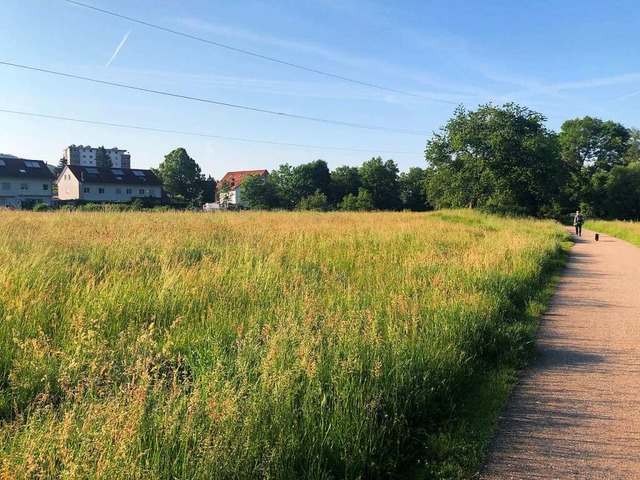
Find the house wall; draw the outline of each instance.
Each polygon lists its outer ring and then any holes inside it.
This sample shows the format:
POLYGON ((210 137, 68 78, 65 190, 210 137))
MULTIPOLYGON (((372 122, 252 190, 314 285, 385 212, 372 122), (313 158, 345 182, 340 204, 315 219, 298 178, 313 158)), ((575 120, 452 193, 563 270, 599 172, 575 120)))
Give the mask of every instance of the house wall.
POLYGON ((41 179, 9 178, 0 178, 0 206, 11 206, 19 208, 23 200, 34 200, 51 206, 52 198, 52 184, 51 180, 41 179))
POLYGON ((79 199, 79 182, 71 172, 66 168, 65 168, 59 177, 57 181, 58 189, 58 198, 61 200, 72 200, 79 199))
MULTIPOLYGON (((98 149, 87 146, 71 146, 64 150, 63 155, 68 164, 74 164, 88 166, 96 166, 96 156, 98 149)), ((131 159, 130 158, 130 154, 126 154, 126 150, 112 149, 105 148, 106 151, 112 162, 113 168, 130 168, 131 159)))
POLYGON ((86 201, 99 203, 106 202, 128 202, 137 197, 150 197, 161 198, 161 186, 155 186, 134 185, 118 184, 93 184, 84 182, 79 185, 79 194, 78 199, 86 201))

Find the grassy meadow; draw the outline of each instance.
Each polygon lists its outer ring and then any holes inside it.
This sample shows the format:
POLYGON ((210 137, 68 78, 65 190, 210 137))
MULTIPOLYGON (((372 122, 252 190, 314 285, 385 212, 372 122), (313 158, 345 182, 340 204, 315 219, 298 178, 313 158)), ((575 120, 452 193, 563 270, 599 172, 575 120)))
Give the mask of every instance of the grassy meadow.
POLYGON ((586 221, 585 228, 616 237, 640 247, 640 222, 626 221, 610 221, 597 220, 593 221, 586 221))
POLYGON ((465 478, 476 466, 500 405, 505 399, 515 371, 528 354, 535 326, 530 315, 565 255, 567 234, 555 222, 501 219, 468 211, 428 213, 144 213, 20 212, 0 211, 0 478, 120 479, 339 478, 465 478))

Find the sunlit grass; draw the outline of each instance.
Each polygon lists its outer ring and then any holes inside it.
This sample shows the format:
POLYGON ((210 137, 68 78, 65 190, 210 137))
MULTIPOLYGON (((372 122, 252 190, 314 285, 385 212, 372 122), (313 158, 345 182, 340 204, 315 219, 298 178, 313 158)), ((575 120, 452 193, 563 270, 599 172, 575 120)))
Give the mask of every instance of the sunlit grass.
POLYGON ((600 220, 596 221, 587 221, 584 227, 589 229, 625 240, 637 246, 640 246, 640 222, 626 221, 603 221, 600 220))
POLYGON ((204 214, 182 213, 0 213, 0 478, 381 478, 433 458, 428 441, 463 405, 471 384, 497 365, 517 363, 526 353, 531 331, 520 320, 530 301, 540 292, 562 252, 565 233, 553 222, 499 219, 471 212, 350 214, 278 213, 204 214))

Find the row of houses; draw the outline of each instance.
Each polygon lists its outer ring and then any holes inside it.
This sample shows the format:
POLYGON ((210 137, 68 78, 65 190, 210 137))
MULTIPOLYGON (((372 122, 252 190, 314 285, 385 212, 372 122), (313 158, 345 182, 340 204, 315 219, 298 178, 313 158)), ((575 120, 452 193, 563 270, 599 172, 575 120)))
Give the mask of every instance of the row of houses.
POLYGON ((162 184, 159 178, 150 170, 123 168, 110 168, 80 165, 66 165, 56 180, 51 167, 42 161, 3 156, 0 160, 0 206, 22 208, 39 203, 53 205, 53 184, 57 184, 58 190, 56 199, 63 201, 77 201, 103 203, 118 202, 129 202, 137 198, 154 198, 159 200, 163 198, 162 184))
MULTIPOLYGON (((43 161, 18 158, 13 156, 0 156, 0 207, 26 208, 38 203, 50 206, 56 201, 74 201, 99 203, 130 202, 137 198, 162 200, 165 196, 160 179, 151 170, 116 167, 98 167, 91 164, 68 160, 67 164, 56 179, 54 169, 43 161), (57 195, 54 196, 54 185, 57 185, 57 195)), ((232 206, 243 206, 242 184, 249 176, 257 175, 265 179, 268 175, 268 170, 229 171, 218 183, 218 191, 215 204, 206 204, 205 209, 213 210, 232 206), (224 184, 224 192, 219 188, 224 184)))

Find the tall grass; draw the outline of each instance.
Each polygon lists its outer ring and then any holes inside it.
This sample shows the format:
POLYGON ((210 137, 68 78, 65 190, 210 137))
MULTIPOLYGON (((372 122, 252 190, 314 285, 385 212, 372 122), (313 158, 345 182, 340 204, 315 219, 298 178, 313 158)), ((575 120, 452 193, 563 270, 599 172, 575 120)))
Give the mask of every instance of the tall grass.
POLYGON ((376 478, 398 474, 433 455, 424 440, 454 415, 477 377, 496 364, 522 357, 530 340, 518 319, 532 297, 542 290, 546 274, 560 255, 565 234, 552 222, 499 219, 464 210, 434 214, 388 213, 359 214, 269 213, 216 214, 162 213, 0 212, 0 478, 198 479, 257 478, 376 478))
POLYGON ((640 246, 640 222, 626 221, 606 221, 599 220, 586 222, 585 227, 592 230, 610 235, 624 240, 637 246, 640 246))

